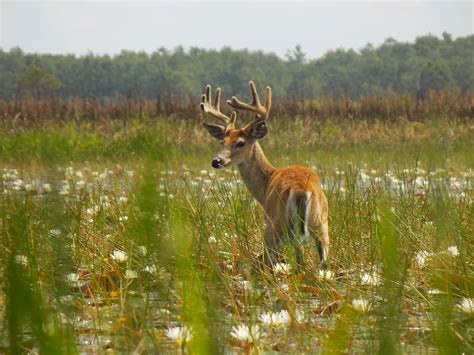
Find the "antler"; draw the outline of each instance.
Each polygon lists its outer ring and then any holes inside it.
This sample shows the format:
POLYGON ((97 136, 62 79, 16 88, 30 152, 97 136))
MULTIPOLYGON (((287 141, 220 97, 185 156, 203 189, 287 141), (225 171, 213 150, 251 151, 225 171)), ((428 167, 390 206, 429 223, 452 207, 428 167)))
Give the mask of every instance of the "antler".
POLYGON ((234 126, 237 114, 235 111, 233 111, 230 118, 226 115, 220 111, 220 103, 221 89, 219 86, 216 90, 214 100, 214 104, 212 104, 211 95, 211 85, 206 86, 205 94, 202 95, 201 103, 200 106, 202 111, 218 119, 224 123, 227 129, 231 128, 234 126))
POLYGON ((272 93, 271 89, 268 85, 266 89, 267 98, 264 107, 260 102, 256 87, 253 81, 250 81, 249 84, 252 96, 252 100, 251 104, 242 102, 234 96, 229 100, 226 101, 230 106, 236 109, 251 111, 256 113, 256 120, 265 120, 268 118, 270 110, 272 103, 272 93))

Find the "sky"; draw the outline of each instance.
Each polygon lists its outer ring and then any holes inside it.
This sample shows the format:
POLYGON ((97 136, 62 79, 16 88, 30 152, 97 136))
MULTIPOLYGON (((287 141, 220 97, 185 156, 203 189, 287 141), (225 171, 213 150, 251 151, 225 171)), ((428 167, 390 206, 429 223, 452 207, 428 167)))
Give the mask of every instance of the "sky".
POLYGON ((27 52, 85 54, 90 52, 101 54, 116 54, 124 49, 128 50, 152 52, 161 47, 171 49, 178 46, 220 49, 225 46, 237 49, 263 50, 284 57, 288 50, 299 44, 307 54, 307 58, 319 58, 330 49, 345 48, 361 49, 368 43, 379 45, 390 37, 402 42, 413 42, 418 36, 430 34, 440 36, 445 31, 456 37, 473 34, 474 18, 472 1, 457 2, 407 1, 388 2, 384 1, 361 2, 357 1, 336 2, 322 1, 291 2, 259 1, 171 1, 121 1, 10 1, 0 0, 0 46, 4 51, 17 46, 27 52))

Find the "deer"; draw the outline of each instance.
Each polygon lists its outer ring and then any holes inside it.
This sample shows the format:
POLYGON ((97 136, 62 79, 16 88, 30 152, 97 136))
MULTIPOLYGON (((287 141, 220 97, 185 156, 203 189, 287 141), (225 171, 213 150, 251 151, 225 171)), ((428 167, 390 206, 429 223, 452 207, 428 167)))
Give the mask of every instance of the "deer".
POLYGON ((325 269, 328 265, 329 247, 330 243, 328 221, 328 203, 317 174, 311 169, 301 166, 291 166, 277 169, 269 162, 258 141, 265 137, 268 131, 267 122, 272 104, 272 91, 270 87, 266 87, 266 102, 262 106, 254 81, 249 82, 252 99, 250 103, 242 102, 234 96, 225 102, 233 109, 230 117, 222 112, 220 108, 221 88, 216 89, 213 102, 211 95, 211 86, 207 85, 200 104, 202 112, 221 121, 224 125, 204 122, 203 126, 213 138, 221 141, 223 147, 212 160, 211 166, 217 170, 233 165, 237 166, 243 181, 249 191, 262 207, 265 215, 264 252, 261 256, 263 264, 272 269, 281 259, 280 250, 288 238, 295 250, 295 257, 298 268, 302 267, 303 257, 303 245, 315 239, 319 258, 319 267, 325 269), (255 115, 253 120, 239 130, 236 126, 237 110, 248 111, 255 115))

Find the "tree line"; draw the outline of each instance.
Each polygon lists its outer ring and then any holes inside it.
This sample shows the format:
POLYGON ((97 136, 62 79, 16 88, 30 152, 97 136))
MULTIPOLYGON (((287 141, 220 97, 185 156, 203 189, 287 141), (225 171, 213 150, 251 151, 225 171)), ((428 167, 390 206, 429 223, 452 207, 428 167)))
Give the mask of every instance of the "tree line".
POLYGON ((297 46, 288 52, 284 60, 274 54, 261 51, 235 50, 227 47, 217 50, 178 47, 172 50, 160 48, 152 53, 138 52, 123 50, 120 54, 112 56, 89 53, 83 56, 27 53, 16 47, 6 52, 0 48, 0 98, 5 101, 27 97, 40 98, 52 96, 65 99, 71 97, 93 98, 105 102, 119 98, 136 99, 162 99, 195 100, 206 84, 220 85, 225 95, 248 94, 247 82, 251 79, 262 85, 271 85, 276 99, 286 97, 311 99, 329 95, 357 98, 369 95, 383 95, 389 93, 410 94, 422 99, 431 91, 458 91, 463 93, 474 88, 474 35, 453 39, 450 34, 444 32, 441 38, 430 35, 418 37, 413 43, 399 42, 391 38, 375 48, 371 43, 359 50, 347 49, 338 49, 327 52, 322 58, 309 60, 301 47, 297 46))

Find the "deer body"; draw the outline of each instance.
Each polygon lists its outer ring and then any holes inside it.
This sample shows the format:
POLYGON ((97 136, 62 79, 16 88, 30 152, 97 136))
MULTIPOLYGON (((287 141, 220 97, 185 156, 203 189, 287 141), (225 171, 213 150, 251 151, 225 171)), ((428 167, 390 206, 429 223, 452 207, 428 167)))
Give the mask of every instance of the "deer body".
POLYGON ((230 119, 219 111, 220 89, 217 89, 214 106, 211 105, 210 90, 208 85, 201 106, 202 110, 223 121, 225 126, 204 123, 205 127, 213 137, 222 141, 224 146, 211 163, 214 168, 223 168, 232 163, 237 165, 246 187, 263 208, 265 212, 266 228, 264 238, 265 245, 264 262, 270 266, 279 260, 279 252, 284 241, 288 238, 294 246, 298 265, 302 264, 302 244, 314 238, 317 244, 317 248, 321 264, 325 263, 328 257, 329 242, 328 223, 328 204, 320 183, 319 177, 310 169, 300 166, 292 166, 284 168, 276 168, 270 164, 257 140, 263 138, 267 132, 265 120, 268 116, 271 105, 271 89, 267 87, 267 101, 265 107, 260 104, 254 83, 250 82, 253 99, 252 104, 244 104, 234 97, 227 103, 237 109, 245 109, 256 113, 256 119, 241 129, 235 129, 235 123, 236 115, 235 110, 230 119))

